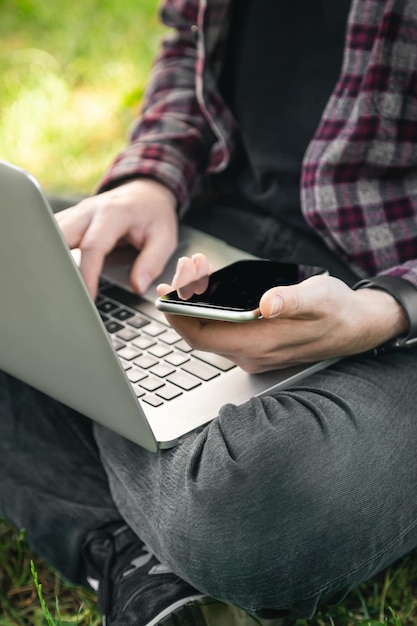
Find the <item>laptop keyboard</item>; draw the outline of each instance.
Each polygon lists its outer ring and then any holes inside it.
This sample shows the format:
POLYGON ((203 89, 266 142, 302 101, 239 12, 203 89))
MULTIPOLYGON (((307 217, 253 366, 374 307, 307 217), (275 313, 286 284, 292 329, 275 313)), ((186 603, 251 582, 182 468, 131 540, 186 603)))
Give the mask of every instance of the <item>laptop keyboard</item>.
POLYGON ((170 326, 155 319, 149 314, 149 310, 145 311, 137 297, 105 281, 101 281, 99 293, 96 303, 97 309, 110 336, 114 347, 128 378, 131 383, 137 398, 156 408, 217 377, 235 367, 232 362, 221 356, 192 349, 170 326))

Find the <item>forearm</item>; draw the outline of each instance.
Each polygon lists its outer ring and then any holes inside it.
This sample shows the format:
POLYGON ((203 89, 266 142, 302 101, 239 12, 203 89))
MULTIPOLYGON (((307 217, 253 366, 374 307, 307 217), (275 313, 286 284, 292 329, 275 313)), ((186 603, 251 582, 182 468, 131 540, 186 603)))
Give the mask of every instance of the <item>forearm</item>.
MULTIPOLYGON (((171 189, 177 198, 180 212, 184 210, 204 171, 219 171, 226 166, 233 143, 232 137, 235 124, 217 92, 213 57, 216 47, 212 36, 209 44, 205 40, 199 2, 187 2, 187 10, 179 4, 166 2, 162 12, 164 23, 175 31, 163 40, 161 50, 155 62, 144 98, 141 112, 132 129, 130 144, 121 152, 100 184, 99 191, 116 186, 128 179, 142 176, 154 178, 171 189), (198 84, 202 85, 203 75, 205 88, 200 90, 198 84), (203 53, 203 40, 206 46, 203 53)), ((219 42, 224 36, 223 28, 217 27, 219 42)))

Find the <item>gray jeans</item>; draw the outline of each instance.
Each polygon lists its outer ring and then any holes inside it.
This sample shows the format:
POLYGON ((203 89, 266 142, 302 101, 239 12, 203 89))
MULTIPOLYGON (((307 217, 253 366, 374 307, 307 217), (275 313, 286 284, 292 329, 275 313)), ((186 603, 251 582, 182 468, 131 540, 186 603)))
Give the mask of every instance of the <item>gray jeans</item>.
MULTIPOLYGON (((225 405, 217 419, 173 449, 153 455, 5 374, 0 374, 0 515, 25 530, 34 549, 72 581, 83 582, 80 546, 87 532, 104 524, 123 519, 152 548, 160 560, 204 593, 261 615, 264 610, 283 611, 294 617, 310 617, 319 604, 341 598, 344 594, 417 546, 417 351, 411 350, 373 358, 365 356, 347 359, 289 389, 237 406, 225 405)), ((279 228, 273 235, 263 221, 256 232, 248 226, 248 248, 264 256, 278 257, 279 228)))

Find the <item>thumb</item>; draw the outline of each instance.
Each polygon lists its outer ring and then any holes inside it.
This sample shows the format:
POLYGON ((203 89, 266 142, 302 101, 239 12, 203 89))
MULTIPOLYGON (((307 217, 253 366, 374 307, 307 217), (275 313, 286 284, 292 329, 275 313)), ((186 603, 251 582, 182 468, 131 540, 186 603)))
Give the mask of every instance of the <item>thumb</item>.
POLYGON ((264 293, 260 301, 260 313, 265 319, 270 319, 278 317, 284 318, 299 317, 305 313, 303 305, 302 290, 297 285, 286 287, 275 287, 264 293))

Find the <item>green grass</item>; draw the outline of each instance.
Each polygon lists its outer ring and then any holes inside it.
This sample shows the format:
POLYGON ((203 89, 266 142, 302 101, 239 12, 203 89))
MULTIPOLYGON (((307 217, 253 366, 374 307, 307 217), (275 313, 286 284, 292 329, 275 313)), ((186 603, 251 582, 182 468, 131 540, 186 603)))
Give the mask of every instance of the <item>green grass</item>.
POLYGON ((37 0, 0 0, 0 157, 30 170, 48 190, 90 192, 125 141, 126 133, 139 105, 153 56, 162 30, 157 25, 156 0, 88 0, 62 0, 59 4, 37 0))
MULTIPOLYGON (((97 612, 94 595, 88 591, 75 588, 64 581, 46 565, 28 548, 23 534, 0 520, 0 626, 45 626, 51 623, 46 617, 39 598, 31 569, 31 561, 33 561, 37 576, 42 587, 42 597, 53 619, 53 623, 58 625, 99 626, 100 618, 97 612)), ((417 626, 417 552, 414 552, 349 594, 345 600, 339 605, 322 609, 312 621, 299 620, 296 626, 351 626, 355 625, 370 626, 417 626)))
POLYGON ((28 548, 23 534, 4 522, 0 521, 0 626, 44 626, 48 624, 40 601, 31 569, 31 561, 33 561, 39 581, 42 586, 42 594, 45 602, 53 618, 57 617, 57 604, 60 621, 55 621, 63 625, 98 626, 101 622, 97 611, 94 594, 86 590, 77 589, 64 581, 46 565, 28 548))
MULTIPOLYGON (((156 0, 62 0, 58 3, 41 0, 0 0, 0 157, 31 171, 49 192, 90 192, 124 143, 128 128, 140 103, 145 83, 161 31, 156 20, 156 0)), ((29 550, 22 534, 0 520, 0 626, 43 626, 48 623, 38 596, 30 565, 33 559, 44 599, 53 619, 58 623, 96 626, 100 623, 93 594, 70 586, 29 550)), ((338 606, 320 612, 308 626, 340 626, 384 624, 391 626, 417 626, 417 551, 353 592, 338 606)), ((306 626, 307 622, 299 622, 297 626, 306 626)))

